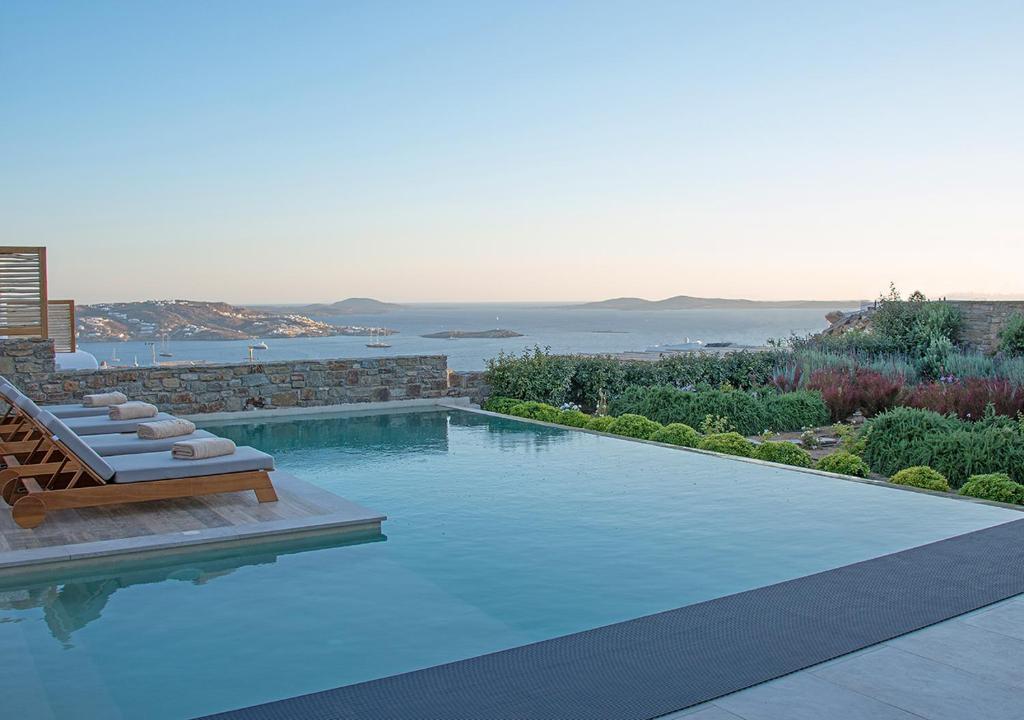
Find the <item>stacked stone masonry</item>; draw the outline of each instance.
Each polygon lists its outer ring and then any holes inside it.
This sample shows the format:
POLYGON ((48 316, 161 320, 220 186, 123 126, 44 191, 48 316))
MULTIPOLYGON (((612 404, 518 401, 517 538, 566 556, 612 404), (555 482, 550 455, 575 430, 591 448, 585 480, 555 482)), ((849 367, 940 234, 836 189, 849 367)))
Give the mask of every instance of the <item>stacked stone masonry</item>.
POLYGON ((257 364, 222 364, 125 368, 80 371, 54 371, 52 343, 38 340, 0 340, 0 372, 40 404, 71 403, 86 394, 118 389, 133 399, 152 403, 171 413, 194 414, 262 408, 311 407, 352 403, 449 397, 450 393, 447 358, 441 355, 356 359, 302 360, 257 364))
POLYGON ((994 352, 999 346, 999 334, 1006 325, 1011 316, 1018 314, 1024 315, 1024 301, 949 301, 960 309, 963 321, 962 332, 962 340, 967 344, 983 352, 994 352))

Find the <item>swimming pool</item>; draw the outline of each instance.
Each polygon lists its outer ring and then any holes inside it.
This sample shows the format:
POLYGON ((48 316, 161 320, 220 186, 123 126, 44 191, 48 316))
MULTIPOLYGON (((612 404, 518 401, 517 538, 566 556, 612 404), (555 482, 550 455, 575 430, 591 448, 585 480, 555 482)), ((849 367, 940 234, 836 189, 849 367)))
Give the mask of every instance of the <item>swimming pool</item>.
POLYGON ((0 686, 6 715, 21 718, 175 718, 190 717, 402 672, 586 629, 800 576, 1019 518, 1014 511, 464 412, 440 411, 225 425, 210 429, 273 453, 281 468, 388 515, 385 540, 333 547, 300 543, 279 548, 122 566, 113 571, 8 582, 0 586, 0 686))

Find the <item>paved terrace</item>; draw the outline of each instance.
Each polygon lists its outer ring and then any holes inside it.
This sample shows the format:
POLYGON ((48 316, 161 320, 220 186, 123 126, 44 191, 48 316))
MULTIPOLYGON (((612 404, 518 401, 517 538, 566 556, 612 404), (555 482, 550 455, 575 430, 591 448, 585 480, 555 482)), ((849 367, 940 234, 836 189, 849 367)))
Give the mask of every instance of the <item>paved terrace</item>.
POLYGON ((1006 720, 1024 718, 1024 596, 1019 596, 810 668, 665 717, 661 720, 916 720, 1006 720))

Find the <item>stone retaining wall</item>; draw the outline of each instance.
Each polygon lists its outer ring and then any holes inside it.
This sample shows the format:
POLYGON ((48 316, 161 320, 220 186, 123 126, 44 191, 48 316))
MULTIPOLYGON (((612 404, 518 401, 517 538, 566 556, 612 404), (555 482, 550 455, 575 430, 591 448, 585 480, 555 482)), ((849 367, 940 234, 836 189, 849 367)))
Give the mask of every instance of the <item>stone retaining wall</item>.
POLYGON ((460 387, 450 388, 446 356, 442 355, 324 360, 301 360, 254 364, 220 364, 61 371, 54 371, 52 342, 37 340, 0 340, 0 372, 40 404, 68 403, 79 399, 85 394, 118 389, 134 399, 152 403, 169 412, 183 414, 238 411, 256 407, 311 407, 350 403, 458 396, 463 395, 460 387))
POLYGON ((1011 316, 1016 313, 1024 315, 1024 301, 947 301, 961 310, 963 320, 962 341, 973 348, 986 352, 993 352, 999 348, 999 334, 1011 316))

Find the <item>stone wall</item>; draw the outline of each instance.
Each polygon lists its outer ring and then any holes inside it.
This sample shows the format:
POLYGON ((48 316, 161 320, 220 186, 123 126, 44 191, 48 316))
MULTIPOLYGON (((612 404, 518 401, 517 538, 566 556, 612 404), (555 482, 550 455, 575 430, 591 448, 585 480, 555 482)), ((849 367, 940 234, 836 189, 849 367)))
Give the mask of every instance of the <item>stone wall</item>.
POLYGON ((150 402, 169 412, 187 414, 243 410, 248 408, 305 407, 377 401, 441 398, 462 393, 458 388, 450 389, 446 356, 440 355, 356 359, 300 360, 258 364, 222 364, 104 369, 97 370, 53 371, 52 342, 48 361, 45 341, 0 341, 0 372, 40 404, 71 403, 86 394, 118 389, 133 399, 150 402))
POLYGON ((966 345, 985 352, 993 352, 998 348, 999 340, 998 336, 1008 320, 1015 312, 1024 315, 1024 301, 947 301, 960 309, 963 319, 962 340, 966 345))
POLYGON ((53 341, 48 339, 32 338, 9 338, 0 340, 0 375, 17 384, 18 379, 38 378, 55 371, 55 353, 53 341))
POLYGON ((491 393, 491 387, 486 381, 486 375, 484 371, 458 371, 448 370, 448 376, 449 390, 447 395, 455 397, 468 397, 472 403, 481 404, 491 393))

